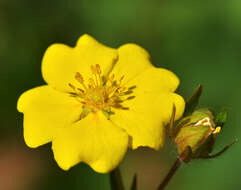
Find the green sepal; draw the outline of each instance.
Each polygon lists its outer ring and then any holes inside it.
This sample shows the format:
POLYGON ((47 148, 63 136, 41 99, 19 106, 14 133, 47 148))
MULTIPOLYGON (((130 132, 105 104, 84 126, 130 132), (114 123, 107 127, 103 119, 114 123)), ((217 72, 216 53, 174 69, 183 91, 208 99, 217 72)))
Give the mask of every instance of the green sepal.
POLYGON ((199 85, 195 90, 191 97, 187 100, 185 109, 184 116, 190 115, 192 112, 193 114, 193 112, 198 105, 200 97, 202 93, 203 88, 201 84, 199 84, 199 85))
POLYGON ((135 174, 132 182, 131 189, 129 190, 137 190, 137 174, 135 174))
POLYGON ((111 190, 124 190, 124 187, 121 174, 120 170, 117 166, 117 168, 112 171, 111 170, 110 176, 110 180, 111 190))
POLYGON ((189 146, 187 146, 184 151, 183 151, 179 157, 183 162, 187 163, 191 161, 192 157, 192 148, 189 146))
POLYGON ((191 119, 189 118, 191 117, 187 117, 183 118, 181 121, 180 120, 174 128, 173 126, 173 137, 171 138, 175 139, 181 128, 187 124, 189 124, 191 119))
POLYGON ((190 126, 186 126, 181 128, 175 140, 178 146, 179 155, 183 153, 184 150, 185 152, 186 147, 190 146, 192 150, 193 154, 195 154, 197 149, 201 146, 206 139, 206 135, 209 131, 209 126, 198 127, 194 126, 195 127, 190 126))
POLYGON ((192 158, 203 158, 208 156, 213 150, 214 145, 216 140, 216 138, 212 133, 211 135, 207 135, 207 137, 205 141, 203 141, 203 144, 199 145, 198 149, 194 152, 196 153, 192 155, 192 158))
POLYGON ((226 108, 222 108, 224 109, 220 109, 222 110, 220 111, 216 114, 215 121, 216 126, 218 126, 223 127, 227 120, 228 113, 228 109, 226 108))

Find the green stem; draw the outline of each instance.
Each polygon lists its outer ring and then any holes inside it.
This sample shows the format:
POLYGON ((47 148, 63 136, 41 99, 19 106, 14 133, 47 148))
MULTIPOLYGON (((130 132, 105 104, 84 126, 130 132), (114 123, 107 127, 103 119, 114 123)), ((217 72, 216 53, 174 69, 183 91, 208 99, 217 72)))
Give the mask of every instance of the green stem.
POLYGON ((110 177, 111 190, 124 190, 124 187, 122 178, 121 173, 119 167, 117 167, 117 168, 112 171, 111 170, 110 177))
POLYGON ((182 161, 178 158, 177 159, 173 165, 169 172, 164 179, 158 188, 158 190, 164 190, 165 188, 168 184, 178 169, 181 165, 182 161))

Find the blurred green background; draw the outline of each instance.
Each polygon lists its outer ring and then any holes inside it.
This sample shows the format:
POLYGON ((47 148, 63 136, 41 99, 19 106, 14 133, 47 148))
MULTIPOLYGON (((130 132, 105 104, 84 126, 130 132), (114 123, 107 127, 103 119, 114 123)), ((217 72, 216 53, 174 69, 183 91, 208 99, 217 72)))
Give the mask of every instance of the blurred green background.
MULTIPOLYGON (((121 0, 117 1, 111 0, 43 0, 39 1, 25 0, 0 0, 0 103, 0 190, 43 190, 54 189, 63 190, 67 189, 76 190, 110 190, 108 175, 97 174, 84 164, 79 164, 68 172, 60 170, 53 159, 50 145, 46 145, 37 149, 30 149, 24 145, 22 127, 22 116, 16 110, 16 101, 20 94, 30 88, 44 84, 40 70, 42 55, 49 45, 56 42, 74 45, 78 37, 85 33, 92 35, 101 42, 112 47, 117 47, 125 43, 131 42, 139 44, 150 52, 153 64, 169 69, 175 72, 181 80, 179 91, 186 99, 198 84, 203 83, 204 91, 201 101, 202 105, 211 107, 217 110, 224 106, 229 108, 230 112, 228 122, 222 133, 218 136, 217 145, 215 151, 219 150, 234 138, 240 138, 241 130, 240 112, 241 104, 241 0, 198 0, 194 1, 190 0, 121 0)), ((241 147, 239 141, 223 156, 211 161, 195 161, 182 167, 166 189, 190 190, 215 189, 223 190, 232 189, 240 189, 241 185, 240 177, 241 173, 241 147)), ((130 187, 131 176, 137 171, 139 178, 139 190, 150 190, 156 188, 160 180, 167 172, 176 156, 176 149, 168 140, 165 148, 158 152, 145 149, 129 152, 121 165, 126 187, 130 187)))

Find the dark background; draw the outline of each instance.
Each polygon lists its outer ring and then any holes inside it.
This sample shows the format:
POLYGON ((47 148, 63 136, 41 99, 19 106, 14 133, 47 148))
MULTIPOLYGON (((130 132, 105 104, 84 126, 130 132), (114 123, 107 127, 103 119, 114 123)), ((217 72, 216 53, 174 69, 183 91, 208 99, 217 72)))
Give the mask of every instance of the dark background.
MULTIPOLYGON (((0 0, 0 140, 0 190, 41 190, 54 189, 63 190, 67 189, 76 190, 110 190, 108 175, 98 174, 92 171, 87 165, 80 164, 67 172, 60 170, 53 159, 50 145, 46 145, 37 149, 29 149, 24 143, 22 135, 22 115, 16 111, 16 102, 20 94, 28 89, 44 84, 40 71, 42 55, 49 45, 56 42, 74 45, 80 35, 87 33, 93 36, 101 42, 115 48, 125 43, 133 42, 142 46, 150 52, 153 64, 169 69, 175 72, 181 80, 179 91, 186 99, 198 84, 202 83, 205 89, 200 104, 217 110, 224 106, 229 108, 229 118, 226 126, 218 138, 215 151, 219 150, 234 138, 240 138, 241 128, 240 122, 241 96, 241 0, 235 0, 171 0, 118 0, 47 0, 36 1, 30 0, 0 0)), ((167 189, 189 190, 216 189, 223 190, 240 189, 241 161, 240 143, 239 142, 220 158, 210 161, 195 161, 182 167, 172 181, 167 189)), ((160 180, 170 167, 176 156, 176 149, 168 140, 165 148, 158 152, 145 149, 135 151, 128 154, 121 166, 126 186, 129 187, 131 178, 134 173, 138 171, 140 190, 150 190, 156 188, 160 180)))

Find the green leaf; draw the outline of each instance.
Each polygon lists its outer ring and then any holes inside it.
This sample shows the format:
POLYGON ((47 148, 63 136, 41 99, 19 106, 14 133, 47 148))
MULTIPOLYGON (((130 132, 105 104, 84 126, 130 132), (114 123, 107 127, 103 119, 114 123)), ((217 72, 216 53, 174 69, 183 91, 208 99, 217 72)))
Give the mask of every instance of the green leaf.
POLYGON ((200 97, 202 93, 203 88, 201 84, 195 89, 195 90, 191 97, 187 100, 186 104, 185 113, 184 111, 184 116, 190 115, 195 109, 198 105, 200 97))
POLYGON ((227 120, 228 110, 227 108, 223 108, 220 112, 218 112, 215 118, 215 122, 216 126, 218 126, 223 127, 227 120))
POLYGON ((110 178, 111 188, 113 190, 124 190, 124 187, 121 174, 119 167, 117 167, 117 168, 113 170, 110 174, 110 178))
POLYGON ((137 190, 137 174, 135 174, 132 182, 131 189, 132 190, 137 190))

